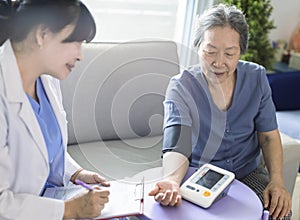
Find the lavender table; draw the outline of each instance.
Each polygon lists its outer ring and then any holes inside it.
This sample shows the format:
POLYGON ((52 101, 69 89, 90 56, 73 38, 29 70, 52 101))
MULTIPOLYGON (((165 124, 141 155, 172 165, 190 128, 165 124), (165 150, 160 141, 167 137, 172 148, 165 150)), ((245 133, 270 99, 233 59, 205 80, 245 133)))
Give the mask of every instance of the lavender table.
MULTIPOLYGON (((182 204, 178 207, 168 207, 162 206, 156 202, 153 197, 148 196, 148 192, 152 189, 154 182, 162 176, 162 172, 161 168, 155 168, 143 172, 135 176, 135 178, 139 179, 144 176, 147 184, 145 186, 144 215, 139 217, 140 219, 147 220, 151 219, 156 220, 188 220, 192 219, 219 220, 262 220, 263 207, 259 199, 253 191, 244 184, 237 180, 234 180, 227 195, 213 204, 210 208, 206 209, 202 208, 187 201, 183 200, 182 204)), ((195 168, 190 168, 185 178, 186 180, 195 170, 195 168)))

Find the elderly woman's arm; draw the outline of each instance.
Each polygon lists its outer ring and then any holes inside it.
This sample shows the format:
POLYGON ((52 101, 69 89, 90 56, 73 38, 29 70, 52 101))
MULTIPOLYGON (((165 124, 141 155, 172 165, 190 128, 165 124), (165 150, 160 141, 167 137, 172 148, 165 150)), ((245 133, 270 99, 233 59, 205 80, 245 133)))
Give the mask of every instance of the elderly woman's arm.
POLYGON ((180 192, 180 184, 186 173, 189 165, 189 161, 183 154, 176 152, 165 152, 163 160, 163 167, 164 179, 156 183, 155 187, 149 192, 149 196, 154 196, 154 199, 161 204, 167 206, 177 206, 181 204, 182 198, 180 192))
POLYGON ((291 198, 289 193, 285 187, 282 173, 283 167, 283 155, 282 146, 278 129, 272 131, 266 132, 259 132, 258 134, 260 145, 261 146, 265 162, 270 175, 270 181, 264 192, 264 204, 265 208, 269 207, 270 215, 274 218, 278 217, 281 218, 288 215, 291 209, 291 198))

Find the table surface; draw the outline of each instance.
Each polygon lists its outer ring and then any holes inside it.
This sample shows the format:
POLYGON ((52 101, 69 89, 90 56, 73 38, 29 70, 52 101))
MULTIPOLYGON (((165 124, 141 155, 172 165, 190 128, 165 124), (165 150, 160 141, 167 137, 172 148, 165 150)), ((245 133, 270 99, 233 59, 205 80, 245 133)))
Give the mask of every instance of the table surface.
MULTIPOLYGON (((176 207, 170 207, 162 206, 154 200, 153 196, 148 196, 148 193, 155 183, 162 175, 162 170, 160 166, 159 168, 153 168, 136 175, 134 178, 140 179, 143 175, 145 178, 145 182, 144 215, 139 217, 141 219, 146 220, 150 219, 157 220, 165 219, 164 220, 182 219, 187 220, 196 218, 201 215, 201 219, 218 220, 238 220, 242 219, 257 220, 262 220, 263 207, 259 199, 253 191, 249 187, 237 180, 233 181, 227 195, 214 203, 209 208, 205 209, 184 200, 180 206, 176 207)), ((185 178, 186 180, 196 169, 194 168, 190 168, 185 178)))

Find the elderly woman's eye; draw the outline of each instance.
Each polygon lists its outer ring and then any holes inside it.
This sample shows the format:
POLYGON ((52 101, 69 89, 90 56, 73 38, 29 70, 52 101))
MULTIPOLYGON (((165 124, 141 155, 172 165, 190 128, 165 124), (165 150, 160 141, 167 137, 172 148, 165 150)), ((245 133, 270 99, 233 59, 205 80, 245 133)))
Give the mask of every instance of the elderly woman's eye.
POLYGON ((228 53, 226 53, 226 57, 227 56, 231 57, 234 56, 234 54, 228 53))
POLYGON ((216 55, 217 53, 218 52, 212 51, 210 51, 204 50, 205 53, 209 55, 216 55))
POLYGON ((228 58, 232 58, 237 56, 237 53, 227 53, 225 54, 228 58))

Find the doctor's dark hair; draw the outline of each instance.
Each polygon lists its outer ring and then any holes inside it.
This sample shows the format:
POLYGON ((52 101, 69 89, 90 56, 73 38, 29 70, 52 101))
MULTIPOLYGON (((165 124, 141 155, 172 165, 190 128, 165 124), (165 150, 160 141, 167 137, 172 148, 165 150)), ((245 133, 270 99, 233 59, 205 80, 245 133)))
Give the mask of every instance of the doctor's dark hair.
POLYGON ((229 26, 239 33, 240 37, 240 46, 241 54, 244 54, 246 52, 248 45, 249 26, 248 25, 245 17, 243 13, 238 9, 234 6, 227 5, 219 4, 204 12, 197 20, 196 29, 195 27, 194 47, 198 49, 203 39, 204 32, 210 29, 217 27, 224 27, 229 26))
POLYGON ((96 28, 94 19, 90 12, 85 5, 78 0, 19 0, 15 1, 7 0, 0 0, 0 46, 8 39, 14 42, 19 42, 24 40, 33 29, 39 25, 43 25, 48 28, 52 33, 57 33, 70 24, 75 24, 75 28, 71 34, 63 42, 73 42, 75 41, 80 42, 84 41, 89 42, 94 38, 96 32, 96 28))

